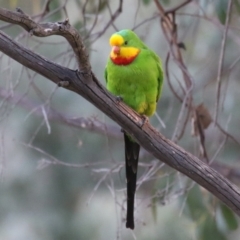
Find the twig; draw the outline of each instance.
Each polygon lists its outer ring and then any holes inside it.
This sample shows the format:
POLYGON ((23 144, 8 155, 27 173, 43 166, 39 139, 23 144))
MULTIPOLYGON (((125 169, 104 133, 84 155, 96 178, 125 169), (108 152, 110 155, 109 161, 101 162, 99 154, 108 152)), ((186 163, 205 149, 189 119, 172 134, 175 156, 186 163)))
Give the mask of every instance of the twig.
POLYGON ((87 35, 83 38, 86 39, 91 35, 91 34, 97 23, 99 15, 99 12, 101 4, 101 0, 98 0, 98 4, 97 11, 95 15, 93 23, 90 29, 87 33, 87 35))
POLYGON ((47 14, 50 12, 50 3, 53 1, 51 0, 46 0, 45 5, 43 9, 42 13, 41 13, 34 17, 39 17, 38 22, 42 21, 42 20, 45 16, 47 14))
POLYGON ((109 26, 113 24, 113 23, 120 14, 122 11, 123 0, 119 0, 119 5, 117 9, 113 15, 111 15, 111 17, 107 24, 104 27, 101 31, 96 33, 92 34, 92 38, 94 36, 96 37, 91 41, 93 42, 95 41, 102 36, 109 27, 109 26))
POLYGON ((172 8, 172 9, 167 10, 165 13, 167 14, 171 13, 175 13, 175 12, 189 3, 193 1, 191 0, 186 0, 186 1, 182 3, 177 6, 172 8))
POLYGON ((171 82, 169 74, 169 69, 168 65, 169 65, 170 52, 168 52, 166 57, 165 64, 165 72, 168 85, 172 92, 178 100, 179 100, 182 104, 183 100, 178 94, 175 90, 171 82))
MULTIPOLYGON (((180 125, 184 116, 184 110, 186 107, 189 97, 190 92, 191 90, 187 92, 183 100, 179 114, 177 120, 176 124, 172 137, 172 141, 175 142, 179 141, 180 139, 180 137, 178 133, 179 131, 180 125)), ((184 124, 186 127, 186 121, 185 119, 183 126, 185 129, 184 124)), ((187 113, 187 120, 189 115, 187 113)), ((189 112, 189 107, 188 110, 189 112)))
POLYGON ((55 35, 60 35, 66 38, 73 50, 77 59, 78 65, 80 71, 85 73, 89 73, 91 68, 88 60, 88 56, 85 51, 85 48, 83 44, 80 36, 76 29, 70 26, 68 18, 64 22, 50 23, 39 23, 39 24, 34 21, 27 15, 21 10, 19 9, 15 12, 0 8, 0 20, 8 22, 19 25, 22 27, 32 35, 40 37, 45 37, 55 35))
POLYGON ((24 146, 25 147, 32 149, 40 153, 49 159, 41 159, 38 164, 38 169, 42 169, 50 165, 62 165, 67 167, 76 168, 82 168, 91 167, 95 165, 99 165, 103 163, 102 162, 92 163, 86 163, 82 164, 70 163, 64 162, 56 158, 50 154, 46 152, 42 149, 37 147, 30 144, 27 144, 23 142, 18 142, 19 144, 24 146))
POLYGON ((223 36, 221 45, 221 49, 219 59, 218 69, 217 78, 216 96, 216 101, 215 110, 214 121, 215 127, 217 124, 219 108, 220 95, 221 87, 221 80, 223 65, 224 56, 225 52, 226 42, 228 30, 229 20, 230 20, 230 16, 232 5, 232 0, 229 0, 228 2, 227 13, 225 23, 225 28, 223 36))
POLYGON ((131 29, 134 30, 138 28, 144 24, 157 18, 159 18, 159 14, 154 14, 153 16, 146 19, 136 25, 131 29))
POLYGON ((220 124, 217 122, 216 125, 221 132, 233 141, 238 145, 240 146, 240 142, 234 137, 222 128, 220 124))
MULTIPOLYGON (((114 138, 120 139, 122 138, 122 134, 119 127, 115 126, 116 125, 104 124, 103 122, 99 121, 93 117, 89 118, 77 117, 72 117, 61 114, 55 110, 49 107, 48 112, 48 120, 50 121, 54 121, 59 122, 78 129, 83 129, 94 132, 102 134, 106 134, 114 138)), ((32 111, 32 109, 35 109, 33 113, 38 116, 42 118, 42 113, 41 108, 42 104, 34 102, 26 96, 20 95, 15 92, 13 97, 7 90, 0 88, 0 97, 6 99, 4 100, 15 105, 18 105, 28 111, 32 111)))

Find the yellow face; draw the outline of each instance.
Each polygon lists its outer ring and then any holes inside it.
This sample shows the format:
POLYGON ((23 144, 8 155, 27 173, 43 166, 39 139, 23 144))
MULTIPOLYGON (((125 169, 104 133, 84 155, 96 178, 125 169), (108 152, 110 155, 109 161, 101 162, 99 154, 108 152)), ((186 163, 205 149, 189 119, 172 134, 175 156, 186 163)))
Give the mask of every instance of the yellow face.
POLYGON ((134 47, 128 46, 127 47, 127 43, 122 36, 117 34, 113 34, 110 39, 109 42, 112 47, 112 49, 110 55, 112 59, 114 59, 118 57, 126 58, 130 58, 134 57, 138 54, 140 50, 134 47))
POLYGON ((109 42, 111 46, 120 46, 124 44, 124 40, 122 36, 117 34, 113 34, 110 39, 109 42))

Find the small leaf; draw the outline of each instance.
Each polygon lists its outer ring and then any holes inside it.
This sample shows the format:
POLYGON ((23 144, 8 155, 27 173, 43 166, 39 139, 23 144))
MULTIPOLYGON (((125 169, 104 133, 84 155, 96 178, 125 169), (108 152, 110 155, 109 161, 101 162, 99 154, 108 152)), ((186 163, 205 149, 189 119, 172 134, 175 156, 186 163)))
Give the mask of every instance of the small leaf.
MULTIPOLYGON (((152 200, 151 208, 152 212, 153 219, 156 224, 157 220, 157 197, 153 197, 152 200)), ((155 194, 153 195, 155 195, 157 191, 155 191, 155 194)))
POLYGON ((212 120, 211 116, 208 110, 204 105, 203 103, 202 103, 198 105, 193 112, 192 117, 192 126, 191 135, 194 136, 198 136, 199 134, 199 130, 198 121, 200 125, 201 123, 201 129, 207 129, 210 124, 211 124, 212 120))
POLYGON ((99 12, 101 12, 106 9, 108 3, 109 2, 105 0, 100 2, 101 3, 99 8, 99 12))
POLYGON ((160 0, 160 2, 162 2, 165 6, 166 4, 166 6, 170 4, 171 1, 169 0, 160 0))
POLYGON ((151 0, 142 0, 144 5, 149 5, 150 1, 151 0))
POLYGON ((226 205, 222 204, 220 204, 220 207, 222 214, 223 217, 227 227, 230 229, 228 230, 236 230, 238 227, 238 222, 235 215, 232 210, 227 207, 226 205))
POLYGON ((236 7, 237 12, 240 13, 240 2, 239 4, 238 0, 235 0, 234 3, 236 7))
POLYGON ((77 29, 81 29, 83 26, 82 20, 81 22, 80 20, 74 23, 74 27, 77 29))
POLYGON ((199 120, 203 129, 207 129, 210 124, 212 121, 211 115, 210 114, 208 110, 204 105, 203 103, 199 105, 198 105, 196 109, 198 117, 199 117, 199 120))
POLYGON ((205 240, 213 239, 220 240, 227 240, 226 236, 224 236, 224 234, 220 232, 216 224, 216 222, 214 218, 210 216, 206 216, 205 220, 203 221, 201 226, 200 227, 199 234, 200 232, 199 237, 198 239, 205 240))
POLYGON ((226 16, 227 6, 228 0, 222 0, 220 1, 215 1, 215 8, 219 21, 224 25, 226 20, 226 16))
POLYGON ((207 210, 206 211, 206 207, 203 201, 202 194, 202 193, 199 186, 197 185, 195 185, 188 193, 187 201, 187 205, 188 207, 189 213, 191 217, 194 221, 198 221, 207 210))

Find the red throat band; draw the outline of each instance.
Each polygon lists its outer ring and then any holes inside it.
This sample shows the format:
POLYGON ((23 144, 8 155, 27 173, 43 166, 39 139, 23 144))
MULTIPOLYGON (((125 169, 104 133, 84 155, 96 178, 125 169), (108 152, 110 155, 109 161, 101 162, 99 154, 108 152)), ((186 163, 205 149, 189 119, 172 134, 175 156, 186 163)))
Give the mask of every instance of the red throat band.
POLYGON ((115 58, 113 58, 111 57, 112 62, 117 65, 127 65, 133 62, 135 58, 136 58, 138 54, 136 55, 131 57, 125 58, 127 57, 118 56, 115 58))

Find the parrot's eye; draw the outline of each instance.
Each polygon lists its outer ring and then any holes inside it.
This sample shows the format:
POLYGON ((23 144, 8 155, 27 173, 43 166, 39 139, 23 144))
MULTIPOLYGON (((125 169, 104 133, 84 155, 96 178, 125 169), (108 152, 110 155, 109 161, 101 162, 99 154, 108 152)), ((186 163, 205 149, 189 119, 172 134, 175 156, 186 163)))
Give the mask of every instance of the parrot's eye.
POLYGON ((124 44, 127 45, 128 43, 129 42, 125 41, 124 44))

